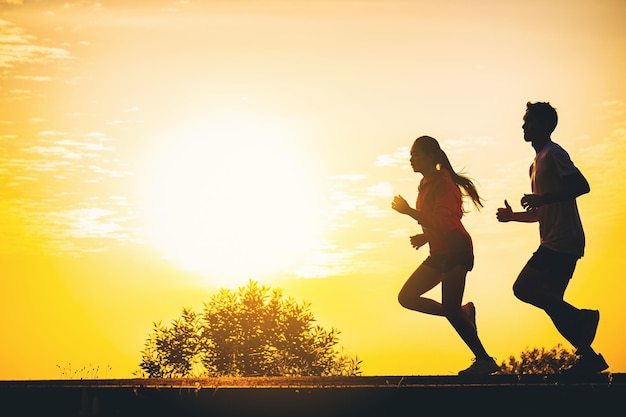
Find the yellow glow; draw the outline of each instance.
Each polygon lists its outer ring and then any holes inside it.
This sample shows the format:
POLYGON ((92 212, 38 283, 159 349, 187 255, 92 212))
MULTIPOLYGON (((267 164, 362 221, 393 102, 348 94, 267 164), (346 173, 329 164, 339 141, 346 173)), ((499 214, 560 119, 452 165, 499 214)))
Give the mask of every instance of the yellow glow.
POLYGON ((153 321, 170 321, 185 307, 198 308, 219 288, 237 286, 252 278, 284 289, 289 296, 310 302, 320 324, 341 330, 340 344, 363 360, 364 374, 452 374, 469 365, 472 354, 444 319, 407 311, 397 303, 397 294, 407 277, 427 255, 427 247, 415 252, 407 238, 418 230, 414 221, 391 210, 389 197, 399 193, 413 203, 420 178, 408 165, 408 149, 416 136, 426 134, 438 138, 454 167, 474 178, 486 203, 481 213, 471 212, 463 220, 475 243, 476 263, 467 280, 465 299, 475 302, 481 338, 488 352, 500 361, 529 347, 566 343, 544 312, 517 300, 510 287, 539 242, 537 224, 498 224, 494 214, 505 198, 518 210, 520 197, 531 190, 527 173, 535 151, 523 140, 521 128, 526 101, 550 101, 559 111, 559 124, 552 138, 564 147, 592 185, 590 193, 578 199, 588 244, 565 296, 576 307, 600 309, 602 318, 593 347, 608 360, 611 372, 626 372, 624 296, 626 192, 623 162, 626 158, 626 25, 626 2, 620 0, 504 2, 493 0, 466 2, 373 0, 369 1, 127 1, 0 2, 0 257, 2 268, 0 315, 6 319, 0 351, 0 379, 59 378, 58 365, 113 367, 108 377, 132 378, 153 321))
POLYGON ((253 277, 257 279, 267 274, 281 272, 293 267, 302 256, 315 245, 322 227, 318 214, 319 199, 310 159, 297 145, 297 138, 283 127, 257 118, 238 117, 185 128, 162 137, 161 147, 153 159, 152 171, 145 186, 147 192, 145 208, 149 238, 164 254, 185 269, 201 273, 214 285, 238 285, 253 277))

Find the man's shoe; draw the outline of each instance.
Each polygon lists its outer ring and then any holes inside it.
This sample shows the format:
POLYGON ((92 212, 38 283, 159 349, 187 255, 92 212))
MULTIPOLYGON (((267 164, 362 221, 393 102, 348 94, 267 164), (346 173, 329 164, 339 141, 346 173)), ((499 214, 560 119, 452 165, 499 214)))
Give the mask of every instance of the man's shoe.
POLYGON ((484 376, 492 374, 500 370, 500 368, 497 364, 494 359, 490 357, 491 358, 486 359, 482 359, 476 358, 471 366, 464 370, 459 371, 458 376, 484 376))
POLYGON ((564 375, 587 375, 599 373, 605 370, 609 367, 601 354, 597 354, 595 355, 586 355, 580 356, 574 364, 568 368, 561 370, 560 373, 564 375))
POLYGON ((580 311, 582 316, 579 323, 579 333, 580 335, 577 347, 586 347, 591 345, 595 337, 599 321, 599 310, 589 310, 585 309, 580 311))

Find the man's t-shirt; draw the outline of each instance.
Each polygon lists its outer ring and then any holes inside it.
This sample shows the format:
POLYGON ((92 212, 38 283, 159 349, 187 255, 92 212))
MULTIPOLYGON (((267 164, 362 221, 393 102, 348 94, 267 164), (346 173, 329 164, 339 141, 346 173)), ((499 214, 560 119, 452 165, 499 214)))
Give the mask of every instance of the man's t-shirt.
MULTIPOLYGON (((584 253, 585 237, 576 201, 576 199, 544 205, 538 208, 541 245, 558 252, 572 254, 582 257, 584 253)), ((578 168, 574 165, 566 151, 556 143, 549 141, 537 154, 533 163, 530 168, 530 174, 532 190, 534 194, 542 195, 548 193, 560 193, 564 191, 562 177, 579 172, 578 168)))

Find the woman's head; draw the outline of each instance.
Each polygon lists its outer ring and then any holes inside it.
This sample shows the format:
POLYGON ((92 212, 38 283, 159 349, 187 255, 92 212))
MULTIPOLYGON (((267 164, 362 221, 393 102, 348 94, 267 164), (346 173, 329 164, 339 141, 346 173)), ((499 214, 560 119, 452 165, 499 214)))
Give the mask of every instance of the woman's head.
POLYGON ((437 140, 429 136, 419 136, 414 142, 411 149, 411 154, 418 152, 423 153, 427 155, 438 155, 441 151, 440 145, 437 140))
POLYGON ((428 164, 437 168, 435 169, 441 169, 444 157, 447 161, 447 158, 441 149, 437 140, 429 136, 419 136, 414 142, 410 150, 411 155, 412 165, 414 160, 416 162, 421 162, 421 164, 428 164))
POLYGON ((425 169, 435 167, 437 170, 444 169, 448 171, 452 179, 464 192, 470 198, 477 208, 482 207, 482 200, 478 193, 476 188, 471 179, 455 172, 446 154, 441 148, 438 141, 432 137, 428 136, 420 136, 414 142, 411 148, 411 164, 416 171, 424 172, 425 169), (426 168, 424 165, 430 165, 426 168))

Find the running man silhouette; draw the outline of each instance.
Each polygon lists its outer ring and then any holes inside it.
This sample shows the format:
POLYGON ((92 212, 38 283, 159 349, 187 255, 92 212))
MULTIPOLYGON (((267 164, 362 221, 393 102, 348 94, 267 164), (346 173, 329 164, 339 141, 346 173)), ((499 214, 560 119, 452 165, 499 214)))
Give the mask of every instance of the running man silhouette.
POLYGON ((470 367, 459 372, 459 375, 488 375, 500 369, 493 358, 488 354, 478 336, 476 325, 476 311, 473 303, 462 304, 467 272, 473 270, 474 260, 472 240, 461 221, 463 214, 463 194, 467 195, 478 209, 482 206, 482 201, 472 181, 454 171, 445 153, 434 138, 427 136, 421 136, 415 140, 410 152, 410 163, 414 171, 423 174, 418 190, 416 209, 412 208, 402 196, 395 196, 391 205, 393 209, 414 219, 421 225, 423 233, 410 237, 411 244, 416 250, 428 242, 430 250, 430 254, 408 279, 398 295, 399 304, 408 309, 433 315, 446 317, 450 323, 475 356, 475 360, 470 367), (427 292, 441 283, 441 302, 422 296, 427 292))
POLYGON ((530 175, 532 194, 526 194, 521 199, 521 204, 525 211, 514 213, 508 202, 504 201, 505 207, 497 210, 497 219, 501 222, 539 222, 540 245, 520 273, 513 287, 514 295, 522 301, 543 309, 548 315, 561 335, 577 348, 578 360, 570 367, 560 371, 564 374, 592 374, 606 370, 608 366, 601 354, 596 353, 591 346, 595 336, 599 320, 599 310, 579 309, 564 301, 564 294, 575 269, 576 263, 584 255, 585 237, 575 198, 591 191, 587 180, 571 160, 569 154, 550 138, 558 122, 557 111, 547 102, 528 103, 523 124, 524 140, 531 143, 536 152, 534 161, 530 168, 530 175))

